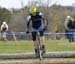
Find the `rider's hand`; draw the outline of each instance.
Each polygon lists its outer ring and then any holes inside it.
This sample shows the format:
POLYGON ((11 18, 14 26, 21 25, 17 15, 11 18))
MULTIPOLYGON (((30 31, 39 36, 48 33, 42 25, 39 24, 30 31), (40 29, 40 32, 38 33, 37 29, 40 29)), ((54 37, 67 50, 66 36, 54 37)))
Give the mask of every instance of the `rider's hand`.
POLYGON ((30 32, 28 31, 25 33, 28 34, 30 32))
POLYGON ((43 30, 46 31, 47 29, 45 26, 43 30))

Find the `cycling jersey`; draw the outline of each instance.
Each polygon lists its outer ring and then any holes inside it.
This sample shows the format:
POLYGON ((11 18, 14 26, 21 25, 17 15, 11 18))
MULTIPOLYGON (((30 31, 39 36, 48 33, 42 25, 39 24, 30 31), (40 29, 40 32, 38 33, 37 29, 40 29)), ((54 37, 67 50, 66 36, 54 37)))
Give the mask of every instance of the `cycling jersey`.
POLYGON ((27 26, 29 26, 29 23, 32 22, 32 28, 38 29, 42 24, 43 26, 43 20, 44 18, 41 12, 36 12, 36 14, 35 15, 31 14, 30 13, 27 19, 28 21, 27 26))
POLYGON ((75 29, 75 26, 73 21, 71 20, 70 19, 67 25, 69 29, 75 29))
POLYGON ((2 24, 1 27, 1 31, 4 32, 8 30, 8 25, 6 24, 2 24))

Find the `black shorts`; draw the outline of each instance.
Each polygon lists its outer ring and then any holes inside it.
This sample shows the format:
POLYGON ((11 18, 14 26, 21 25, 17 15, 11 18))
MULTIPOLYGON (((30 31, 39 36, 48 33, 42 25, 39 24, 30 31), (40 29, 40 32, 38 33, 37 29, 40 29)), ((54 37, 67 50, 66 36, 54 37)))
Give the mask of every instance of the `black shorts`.
MULTIPOLYGON (((32 37, 33 41, 36 41, 36 38, 37 32, 32 32, 32 37)), ((44 31, 39 31, 40 35, 40 36, 44 36, 44 31)))
POLYGON ((6 28, 4 28, 3 27, 2 32, 4 32, 8 29, 6 28))

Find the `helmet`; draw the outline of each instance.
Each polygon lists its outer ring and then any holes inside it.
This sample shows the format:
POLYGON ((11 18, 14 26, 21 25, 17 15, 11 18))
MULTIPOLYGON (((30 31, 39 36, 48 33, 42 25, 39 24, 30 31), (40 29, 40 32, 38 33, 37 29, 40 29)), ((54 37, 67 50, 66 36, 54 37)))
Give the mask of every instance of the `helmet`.
POLYGON ((34 13, 37 11, 36 7, 34 7, 30 9, 29 12, 33 14, 34 13))
POLYGON ((72 17, 71 16, 67 16, 68 19, 72 17))
POLYGON ((3 23, 4 24, 6 24, 5 20, 3 23))

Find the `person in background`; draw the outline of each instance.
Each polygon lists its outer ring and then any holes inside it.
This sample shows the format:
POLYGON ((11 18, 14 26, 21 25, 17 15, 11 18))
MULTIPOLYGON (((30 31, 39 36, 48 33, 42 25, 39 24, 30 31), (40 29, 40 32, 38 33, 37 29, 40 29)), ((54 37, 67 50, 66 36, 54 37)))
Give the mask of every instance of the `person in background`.
POLYGON ((7 30, 8 32, 8 26, 6 22, 7 21, 3 21, 2 26, 1 24, 0 32, 1 30, 3 40, 7 40, 6 35, 7 30))
POLYGON ((45 31, 47 27, 46 28, 47 24, 47 23, 44 17, 43 18, 43 14, 40 12, 38 12, 36 7, 31 7, 33 8, 30 8, 28 17, 27 18, 27 22, 28 20, 27 25, 27 34, 29 31, 29 26, 31 22, 32 24, 32 37, 35 49, 35 53, 37 57, 38 55, 38 51, 37 46, 36 42, 37 44, 36 37, 36 31, 39 30, 41 43, 42 47, 43 53, 45 53, 45 40, 44 31, 45 31))
POLYGON ((56 33, 56 40, 60 40, 61 38, 61 36, 59 30, 57 30, 56 33))
POLYGON ((66 31, 65 30, 66 34, 67 39, 68 37, 69 43, 73 43, 74 41, 74 36, 75 24, 74 20, 71 16, 67 16, 66 20, 65 21, 65 25, 64 23, 65 27, 66 31))

